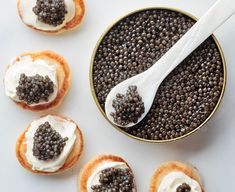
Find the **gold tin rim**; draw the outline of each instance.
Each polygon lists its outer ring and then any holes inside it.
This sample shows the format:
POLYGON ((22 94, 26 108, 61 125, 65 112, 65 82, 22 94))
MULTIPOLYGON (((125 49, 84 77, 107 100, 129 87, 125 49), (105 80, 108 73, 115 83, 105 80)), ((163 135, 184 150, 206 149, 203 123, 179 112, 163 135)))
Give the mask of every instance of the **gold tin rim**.
POLYGON ((193 15, 192 14, 177 8, 161 6, 153 6, 151 7, 147 7, 139 9, 129 12, 122 16, 118 18, 107 27, 98 40, 93 51, 90 63, 89 75, 90 87, 92 94, 94 100, 100 112, 111 125, 120 132, 127 136, 136 140, 148 143, 167 143, 179 140, 184 138, 194 133, 202 128, 209 120, 215 113, 218 109, 224 94, 227 80, 226 62, 222 48, 214 34, 211 35, 216 45, 219 50, 222 61, 223 67, 223 76, 224 80, 222 90, 218 101, 215 107, 209 116, 198 127, 186 134, 182 136, 176 138, 165 140, 152 140, 140 138, 132 135, 124 131, 120 128, 112 123, 107 117, 100 104, 99 103, 95 92, 93 80, 93 65, 95 57, 96 54, 99 46, 106 34, 119 22, 123 19, 131 15, 142 11, 155 9, 164 10, 175 11, 187 16, 196 21, 199 19, 193 15))

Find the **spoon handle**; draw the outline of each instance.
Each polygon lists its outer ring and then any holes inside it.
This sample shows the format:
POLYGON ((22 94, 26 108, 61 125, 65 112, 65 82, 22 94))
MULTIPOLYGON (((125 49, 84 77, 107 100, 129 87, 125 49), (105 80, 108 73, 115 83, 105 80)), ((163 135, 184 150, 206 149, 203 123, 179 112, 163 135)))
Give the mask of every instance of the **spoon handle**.
POLYGON ((188 32, 179 39, 177 43, 148 70, 146 72, 148 73, 146 79, 158 84, 161 83, 164 78, 179 64, 192 52, 205 40, 221 25, 234 14, 235 10, 235 5, 234 0, 218 0, 202 17, 198 20, 188 32))

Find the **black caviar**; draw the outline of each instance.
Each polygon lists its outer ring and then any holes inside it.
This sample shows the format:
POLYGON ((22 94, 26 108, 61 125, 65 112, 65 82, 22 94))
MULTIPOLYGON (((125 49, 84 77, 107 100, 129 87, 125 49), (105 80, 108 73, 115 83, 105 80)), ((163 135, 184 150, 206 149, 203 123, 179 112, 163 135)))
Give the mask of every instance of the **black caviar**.
POLYGON ((96 185, 92 185, 91 188, 93 192, 131 192, 135 188, 134 179, 132 172, 128 169, 110 168, 109 168, 102 171, 99 177, 99 180, 100 184, 96 185))
POLYGON ((37 0, 35 7, 33 7, 33 12, 38 16, 38 20, 39 20, 44 23, 54 26, 58 26, 58 25, 62 24, 65 19, 65 16, 67 13, 65 2, 64 0, 37 0))
POLYGON ((141 117, 145 110, 144 103, 142 100, 142 98, 139 94, 137 88, 137 86, 131 85, 133 86, 129 86, 125 95, 123 94, 117 94, 116 97, 113 101, 112 105, 115 111, 110 114, 113 118, 116 123, 123 126, 127 125, 130 123, 137 123, 139 118, 141 117))
MULTIPOLYGON (((204 122, 214 109, 220 97, 224 81, 223 76, 223 66, 221 56, 218 48, 213 38, 211 36, 201 45, 174 70, 168 76, 161 84, 156 95, 152 106, 149 112, 142 122, 128 129, 120 128, 132 135, 149 140, 168 140, 182 136, 192 131, 204 122)), ((99 103, 104 111, 105 100, 111 89, 119 83, 150 68, 154 63, 170 49, 195 22, 189 17, 175 11, 167 10, 152 9, 134 13, 118 22, 104 37, 99 45, 94 59, 93 68, 93 81, 95 93, 99 103)))
POLYGON ((51 160, 57 157, 61 154, 68 139, 66 136, 66 138, 62 138, 61 136, 56 130, 52 129, 52 128, 49 122, 45 122, 44 124, 40 125, 36 131, 34 136, 33 155, 39 159, 40 160, 46 161, 47 160, 51 160))
POLYGON ((37 74, 34 76, 27 76, 24 74, 22 74, 20 75, 19 84, 16 89, 16 94, 19 98, 19 100, 21 100, 25 102, 29 105, 32 104, 36 104, 40 102, 41 100, 44 101, 48 101, 49 97, 54 91, 54 83, 50 80, 51 79, 47 76, 44 77, 37 74))
POLYGON ((191 191, 191 187, 186 183, 184 183, 178 187, 176 191, 177 192, 190 192, 191 191))

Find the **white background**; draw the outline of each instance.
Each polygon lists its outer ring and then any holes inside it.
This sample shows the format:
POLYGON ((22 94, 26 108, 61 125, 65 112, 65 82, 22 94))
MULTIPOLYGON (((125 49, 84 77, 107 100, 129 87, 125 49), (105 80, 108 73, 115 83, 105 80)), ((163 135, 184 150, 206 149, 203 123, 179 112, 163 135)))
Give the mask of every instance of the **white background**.
POLYGON ((163 162, 170 160, 180 160, 192 163, 200 170, 207 192, 215 192, 234 191, 233 187, 235 167, 235 120, 234 116, 235 110, 234 90, 235 86, 235 15, 215 33, 220 42, 223 49, 227 63, 228 75, 228 81, 224 98, 218 111, 202 130, 183 140, 168 144, 148 144, 131 139, 115 130, 103 117, 98 110, 92 97, 89 85, 89 64, 92 52, 96 42, 103 31, 114 19, 130 11, 143 7, 164 5, 179 8, 200 17, 216 0, 86 0, 86 14, 82 24, 78 30, 57 36, 47 36, 31 30, 22 24, 17 14, 16 0, 1 1, 0 24, 0 78, 3 79, 4 69, 12 57, 22 52, 49 49, 59 53, 67 59, 71 67, 72 75, 72 88, 61 107, 54 112, 63 114, 75 120, 80 126, 85 138, 85 149, 81 160, 73 170, 57 176, 40 176, 29 173, 20 166, 15 156, 15 143, 18 136, 30 122, 41 115, 20 109, 9 99, 4 94, 4 88, 2 80, 0 86, 0 118, 1 122, 0 129, 0 183, 1 191, 13 192, 17 191, 46 192, 77 192, 77 177, 80 169, 88 160, 98 154, 109 153, 120 155, 128 161, 134 171, 139 192, 147 192, 151 176, 156 168, 163 162))

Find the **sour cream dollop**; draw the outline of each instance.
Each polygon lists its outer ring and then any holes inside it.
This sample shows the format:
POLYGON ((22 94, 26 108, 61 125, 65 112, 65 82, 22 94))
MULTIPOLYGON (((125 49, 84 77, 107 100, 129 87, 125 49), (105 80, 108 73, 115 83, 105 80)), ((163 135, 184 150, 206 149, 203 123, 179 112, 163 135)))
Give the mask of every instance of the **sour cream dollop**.
POLYGON ((47 31, 54 31, 58 30, 62 28, 70 21, 75 17, 76 11, 76 6, 74 0, 65 0, 65 4, 67 12, 66 16, 65 14, 65 19, 63 23, 61 25, 55 26, 50 25, 42 22, 38 20, 37 16, 33 11, 33 7, 35 7, 37 0, 21 0, 20 3, 20 11, 22 19, 23 20, 25 24, 35 27, 37 29, 47 31))
POLYGON ((16 89, 19 84, 20 76, 23 72, 26 76, 34 76, 38 74, 42 76, 48 76, 50 79, 54 84, 54 91, 49 97, 48 101, 40 101, 40 102, 36 104, 32 104, 31 106, 49 103, 55 99, 57 95, 58 91, 57 71, 56 66, 56 65, 52 63, 50 65, 50 61, 39 59, 37 59, 33 61, 31 57, 29 56, 24 56, 19 58, 19 61, 13 60, 6 71, 4 79, 5 89, 5 91, 6 95, 15 101, 20 101, 16 93, 17 93, 16 89))
POLYGON ((28 130, 25 134, 26 153, 25 155, 28 163, 31 165, 33 170, 36 170, 46 172, 54 172, 60 169, 64 164, 68 156, 72 150, 76 139, 76 124, 72 122, 57 116, 48 115, 32 122, 28 130), (57 131, 62 137, 63 138, 67 137, 68 139, 61 154, 57 158, 50 160, 45 161, 39 160, 33 155, 33 148, 34 140, 33 138, 36 131, 40 125, 46 123, 44 122, 48 121, 53 129, 57 131))
POLYGON ((162 179, 162 180, 158 188, 157 192, 176 192, 177 188, 184 183, 188 184, 191 188, 191 192, 202 192, 202 190, 198 182, 195 180, 191 178, 182 172, 172 172, 168 174, 162 179))

